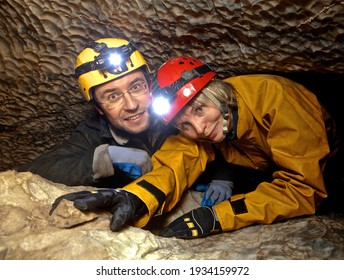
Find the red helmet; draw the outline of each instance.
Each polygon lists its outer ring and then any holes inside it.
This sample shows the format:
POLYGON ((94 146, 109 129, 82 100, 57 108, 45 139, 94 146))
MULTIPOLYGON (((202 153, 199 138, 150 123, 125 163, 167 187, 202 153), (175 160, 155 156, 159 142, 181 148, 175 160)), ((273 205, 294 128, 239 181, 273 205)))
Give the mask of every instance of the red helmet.
MULTIPOLYGON (((158 113, 165 124, 167 125, 186 104, 214 78, 217 73, 207 65, 194 58, 185 56, 181 56, 170 59, 166 62, 157 70, 156 77, 156 84, 153 88, 153 93, 154 97, 153 106, 158 97, 164 97, 168 99, 170 107, 168 111, 158 113)), ((158 106, 159 106, 161 110, 161 106, 156 104, 158 106)))

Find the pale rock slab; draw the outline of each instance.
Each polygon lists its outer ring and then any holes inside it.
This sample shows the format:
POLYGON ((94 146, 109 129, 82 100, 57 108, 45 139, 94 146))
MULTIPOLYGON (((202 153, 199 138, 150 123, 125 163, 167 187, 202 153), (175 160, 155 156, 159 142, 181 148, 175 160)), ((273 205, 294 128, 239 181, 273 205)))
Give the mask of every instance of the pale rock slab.
POLYGON ((265 259, 308 259, 312 260, 339 259, 344 259, 344 218, 340 216, 315 216, 292 219, 287 221, 271 225, 256 225, 232 232, 216 235, 201 239, 189 240, 181 240, 173 238, 162 238, 155 235, 159 228, 182 214, 199 205, 201 194, 193 191, 187 192, 179 205, 168 215, 154 219, 146 229, 141 229, 130 226, 119 232, 112 232, 108 227, 110 214, 102 212, 98 213, 83 213, 73 207, 71 202, 65 201, 49 217, 49 210, 56 197, 72 191, 89 190, 88 186, 69 187, 51 182, 31 173, 19 173, 10 170, 0 173, 0 259, 11 260, 141 260, 240 259, 248 260, 265 259))

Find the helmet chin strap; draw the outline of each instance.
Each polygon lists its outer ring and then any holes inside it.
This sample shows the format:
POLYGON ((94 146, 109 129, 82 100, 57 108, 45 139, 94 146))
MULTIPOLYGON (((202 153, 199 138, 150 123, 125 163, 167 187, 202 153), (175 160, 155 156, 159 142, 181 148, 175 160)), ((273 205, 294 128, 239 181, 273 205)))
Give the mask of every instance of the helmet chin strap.
POLYGON ((229 113, 228 106, 224 104, 219 102, 214 96, 206 92, 203 93, 220 109, 223 119, 222 125, 223 135, 221 141, 225 138, 228 133, 228 123, 229 113))

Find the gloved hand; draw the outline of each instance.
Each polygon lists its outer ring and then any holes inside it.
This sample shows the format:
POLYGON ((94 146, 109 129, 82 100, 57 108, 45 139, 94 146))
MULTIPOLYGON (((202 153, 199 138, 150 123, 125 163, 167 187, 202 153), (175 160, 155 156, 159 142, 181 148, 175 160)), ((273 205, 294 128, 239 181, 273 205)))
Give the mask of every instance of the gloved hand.
POLYGON ((92 192, 88 191, 83 191, 66 194, 58 197, 52 205, 49 215, 51 215, 55 209, 63 199, 74 201, 74 207, 82 211, 91 210, 106 210, 113 214, 110 223, 110 229, 113 231, 118 231, 125 225, 142 214, 147 209, 144 203, 138 197, 131 193, 120 189, 98 189, 92 192))
POLYGON ((124 172, 128 174, 131 178, 136 179, 148 172, 152 171, 152 164, 149 156, 146 151, 134 148, 121 147, 117 146, 109 146, 108 151, 113 164, 115 166, 124 172))
POLYGON ((221 227, 217 219, 213 207, 201 207, 192 210, 178 218, 172 222, 166 227, 159 232, 159 236, 166 237, 173 237, 185 239, 190 239, 209 236, 209 234, 217 232, 221 232, 221 227))
POLYGON ((201 206, 212 206, 218 203, 228 199, 232 196, 233 188, 233 182, 231 181, 219 180, 212 180, 211 183, 207 184, 200 184, 195 187, 196 192, 197 191, 203 191, 204 193, 201 203, 201 206))

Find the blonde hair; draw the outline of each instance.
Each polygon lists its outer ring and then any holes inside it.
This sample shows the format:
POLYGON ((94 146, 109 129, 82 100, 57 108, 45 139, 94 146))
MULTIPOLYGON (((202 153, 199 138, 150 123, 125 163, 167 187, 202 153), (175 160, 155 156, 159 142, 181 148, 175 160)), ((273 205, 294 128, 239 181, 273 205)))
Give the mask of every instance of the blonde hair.
POLYGON ((197 97, 197 99, 199 98, 203 101, 205 97, 208 101, 210 99, 205 95, 210 95, 215 97, 221 104, 228 105, 229 109, 233 110, 237 109, 237 103, 235 95, 235 88, 229 83, 225 81, 218 79, 214 79, 207 85, 202 90, 197 97))
MULTIPOLYGON (((200 102, 201 104, 205 104, 209 102, 210 101, 214 102, 208 97, 209 95, 215 97, 220 103, 221 104, 226 106, 227 105, 230 110, 236 110, 238 107, 235 96, 235 88, 229 83, 219 79, 214 79, 201 90, 197 95, 193 101, 200 102)), ((214 104, 217 105, 219 104, 214 104)))

